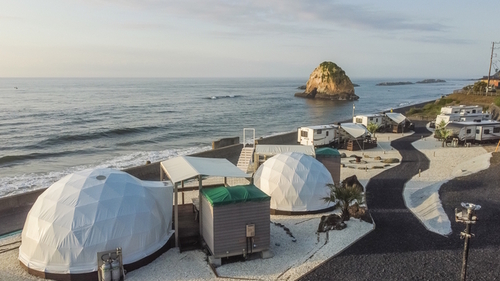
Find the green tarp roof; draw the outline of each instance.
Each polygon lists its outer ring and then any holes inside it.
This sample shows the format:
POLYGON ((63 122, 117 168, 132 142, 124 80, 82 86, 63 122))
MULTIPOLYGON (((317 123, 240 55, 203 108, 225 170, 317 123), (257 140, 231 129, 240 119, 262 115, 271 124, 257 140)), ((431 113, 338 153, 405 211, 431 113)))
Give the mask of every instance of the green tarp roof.
POLYGON ((270 201, 271 197, 259 189, 254 185, 239 185, 241 186, 224 187, 224 186, 212 188, 202 188, 200 192, 205 196, 212 206, 218 206, 236 203, 245 202, 249 202, 270 201))
POLYGON ((325 156, 336 157, 340 157, 340 153, 335 149, 327 147, 323 147, 323 148, 316 149, 316 156, 325 156))

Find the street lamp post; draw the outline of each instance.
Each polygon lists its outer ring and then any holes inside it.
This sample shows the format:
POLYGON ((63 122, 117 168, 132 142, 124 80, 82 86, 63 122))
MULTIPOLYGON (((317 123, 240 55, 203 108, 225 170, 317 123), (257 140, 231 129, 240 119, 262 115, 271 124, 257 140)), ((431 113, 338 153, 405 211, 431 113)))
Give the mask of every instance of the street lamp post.
POLYGON ((464 281, 466 280, 466 276, 467 264, 469 248, 469 239, 475 235, 470 233, 471 228, 471 224, 476 224, 477 218, 475 215, 475 211, 479 210, 482 206, 470 203, 463 203, 462 201, 461 205, 464 209, 461 211, 455 210, 455 216, 456 222, 460 222, 466 224, 465 231, 460 233, 460 238, 464 240, 464 247, 462 267, 461 276, 461 280, 464 281))
POLYGON ((352 113, 353 121, 354 123, 355 109, 355 105, 353 102, 353 109, 352 113))

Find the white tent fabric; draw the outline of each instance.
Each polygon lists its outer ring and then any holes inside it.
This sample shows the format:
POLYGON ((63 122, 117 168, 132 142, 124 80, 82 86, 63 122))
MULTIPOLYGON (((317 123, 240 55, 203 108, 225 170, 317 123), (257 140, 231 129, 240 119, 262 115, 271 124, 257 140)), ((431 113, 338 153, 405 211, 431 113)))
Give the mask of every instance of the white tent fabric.
POLYGON ((256 148, 255 153, 259 154, 260 155, 274 155, 287 152, 297 152, 305 154, 311 156, 315 157, 315 151, 314 146, 310 145, 257 145, 256 148))
POLYGON ((368 135, 370 134, 368 130, 362 124, 352 123, 341 123, 340 127, 350 135, 355 138, 362 137, 360 136, 368 135))
POLYGON ((37 271, 60 274, 93 272, 97 270, 97 252, 122 248, 124 264, 132 263, 148 256, 163 247, 173 233, 171 229, 173 188, 171 183, 142 181, 124 172, 111 169, 90 169, 65 176, 50 187, 40 195, 28 214, 22 234, 22 243, 19 249, 19 260, 29 268, 37 271))
POLYGON ((406 120, 406 118, 403 114, 397 113, 386 113, 386 116, 396 123, 399 124, 400 124, 406 120))
POLYGON ((187 156, 181 156, 161 162, 161 166, 173 183, 176 183, 184 180, 191 179, 199 175, 206 176, 235 177, 233 178, 245 178, 249 176, 246 174, 226 159, 216 158, 206 158, 187 156))
POLYGON ((330 207, 330 204, 321 199, 329 195, 329 189, 326 184, 333 184, 332 176, 326 168, 318 161, 314 158, 301 153, 293 152, 287 153, 279 154, 267 160, 264 164, 260 166, 254 176, 254 184, 271 197, 271 209, 284 211, 299 212, 315 211, 324 209, 330 207))

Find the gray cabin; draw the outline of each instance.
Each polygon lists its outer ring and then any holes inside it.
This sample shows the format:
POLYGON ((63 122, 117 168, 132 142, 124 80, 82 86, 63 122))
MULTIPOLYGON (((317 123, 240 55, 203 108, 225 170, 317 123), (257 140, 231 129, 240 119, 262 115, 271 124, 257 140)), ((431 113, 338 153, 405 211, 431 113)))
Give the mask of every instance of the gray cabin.
POLYGON ((241 185, 241 186, 206 188, 200 189, 201 197, 200 205, 202 217, 202 224, 201 228, 202 235, 213 257, 218 259, 226 257, 251 254, 264 251, 270 249, 270 197, 254 185, 241 185))

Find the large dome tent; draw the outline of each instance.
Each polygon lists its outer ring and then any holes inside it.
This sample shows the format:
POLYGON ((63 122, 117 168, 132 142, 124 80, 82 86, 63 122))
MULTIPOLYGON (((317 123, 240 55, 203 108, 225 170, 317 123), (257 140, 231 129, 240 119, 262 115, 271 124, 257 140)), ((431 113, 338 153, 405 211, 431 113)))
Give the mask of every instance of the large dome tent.
POLYGON ((271 197, 271 212, 275 214, 300 214, 321 212, 333 209, 331 204, 321 199, 328 196, 329 192, 328 184, 333 184, 332 176, 322 163, 310 156, 296 152, 289 152, 278 154, 269 159, 259 167, 254 176, 254 184, 271 197))
POLYGON ((150 257, 156 254, 167 245, 173 233, 171 229, 172 213, 172 187, 171 183, 142 181, 124 172, 111 169, 90 169, 68 175, 52 185, 40 195, 28 214, 22 234, 22 243, 19 249, 19 259, 23 266, 32 274, 46 278, 72 280, 79 278, 68 278, 68 275, 81 276, 93 273, 97 279, 97 253, 122 247, 123 264, 136 264, 146 260, 150 261, 150 257))

